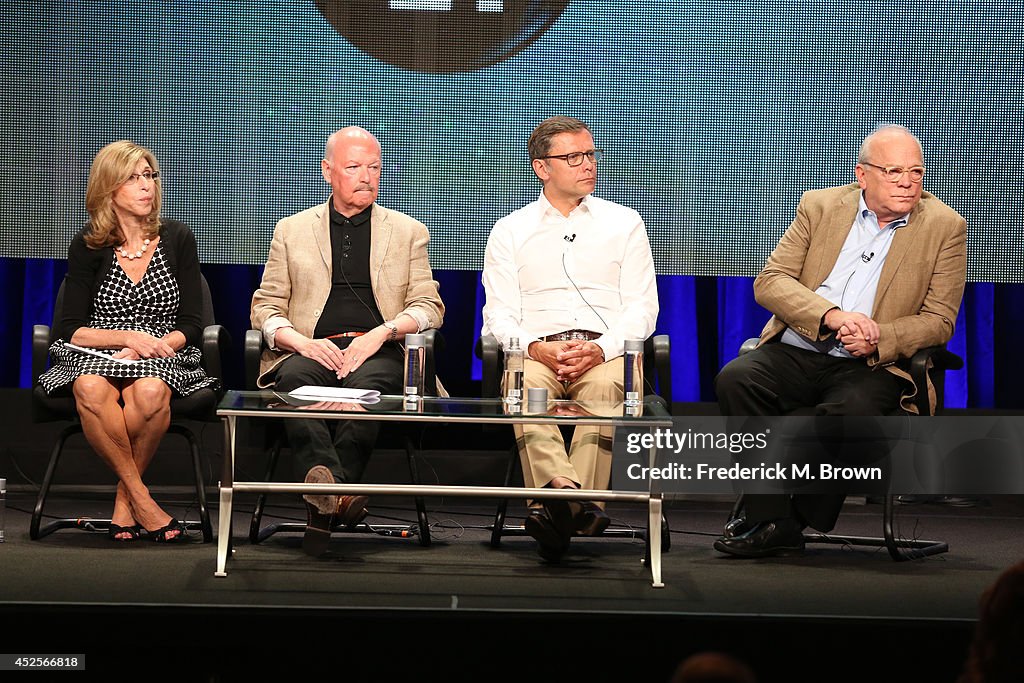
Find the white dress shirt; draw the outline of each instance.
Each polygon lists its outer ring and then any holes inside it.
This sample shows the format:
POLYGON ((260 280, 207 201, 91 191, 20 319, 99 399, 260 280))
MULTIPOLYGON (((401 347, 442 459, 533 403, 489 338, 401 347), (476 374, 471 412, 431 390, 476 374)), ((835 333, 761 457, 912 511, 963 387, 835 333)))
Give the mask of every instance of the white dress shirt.
POLYGON ((518 337, 522 349, 544 336, 576 328, 602 334, 595 342, 603 349, 605 362, 622 355, 625 339, 647 339, 654 331, 659 308, 653 259, 643 219, 634 209, 589 195, 566 218, 550 204, 542 192, 539 199, 499 220, 489 234, 482 277, 486 298, 483 313, 482 334, 493 334, 505 348, 511 337, 518 337))

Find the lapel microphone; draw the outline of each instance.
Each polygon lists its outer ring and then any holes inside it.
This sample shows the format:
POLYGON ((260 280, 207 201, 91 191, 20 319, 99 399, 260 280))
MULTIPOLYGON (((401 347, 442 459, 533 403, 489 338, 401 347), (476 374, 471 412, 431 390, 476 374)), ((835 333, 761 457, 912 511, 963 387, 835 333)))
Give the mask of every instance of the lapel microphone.
POLYGON ((872 252, 869 254, 865 252, 862 252, 861 257, 861 258, 864 263, 868 263, 872 259, 875 254, 876 253, 872 252))
POLYGON ((563 236, 565 241, 570 243, 574 242, 574 241, 576 237, 576 233, 573 233, 571 236, 567 235, 563 236))

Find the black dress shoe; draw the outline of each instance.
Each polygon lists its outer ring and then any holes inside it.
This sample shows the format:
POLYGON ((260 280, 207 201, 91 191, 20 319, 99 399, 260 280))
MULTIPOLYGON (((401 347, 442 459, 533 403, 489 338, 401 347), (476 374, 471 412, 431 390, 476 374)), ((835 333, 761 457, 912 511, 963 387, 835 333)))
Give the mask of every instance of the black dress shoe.
MULTIPOLYGON (((559 562, 569 548, 570 536, 564 528, 560 528, 552 519, 549 513, 546 509, 531 509, 524 523, 525 529, 538 543, 538 552, 542 558, 550 562, 559 562)), ((571 523, 571 515, 567 518, 571 523)))
POLYGON ((798 554, 803 552, 805 544, 800 525, 792 518, 783 518, 759 523, 746 533, 730 538, 723 537, 715 541, 714 548, 721 552, 745 558, 757 558, 788 554, 798 554))
POLYGON ((529 512, 524 524, 526 532, 538 542, 538 552, 542 558, 550 562, 559 562, 568 548, 568 542, 557 529, 543 509, 534 509, 529 512))
POLYGON ((757 524, 749 522, 747 518, 745 509, 741 509, 739 513, 734 517, 728 520, 724 527, 723 538, 729 539, 740 536, 752 530, 757 524))
POLYGON ((607 529, 611 522, 610 518, 602 508, 590 501, 569 503, 573 515, 574 533, 579 536, 599 536, 607 529))

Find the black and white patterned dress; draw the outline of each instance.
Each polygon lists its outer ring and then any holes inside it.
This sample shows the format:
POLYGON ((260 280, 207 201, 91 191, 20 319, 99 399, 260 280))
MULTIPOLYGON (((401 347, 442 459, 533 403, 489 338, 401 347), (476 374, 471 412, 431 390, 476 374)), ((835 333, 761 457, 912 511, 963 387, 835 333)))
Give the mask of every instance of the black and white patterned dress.
MULTIPOLYGON (((141 331, 160 338, 174 329, 180 298, 178 283, 167 264, 162 242, 156 248, 142 280, 137 284, 131 281, 114 256, 114 262, 96 292, 89 327, 97 329, 141 331)), ((201 351, 193 346, 186 346, 172 357, 146 359, 131 363, 123 363, 94 356, 67 348, 63 339, 57 339, 50 348, 52 367, 39 377, 40 383, 48 393, 72 383, 81 375, 96 375, 117 379, 156 377, 162 379, 178 396, 186 396, 201 388, 216 385, 218 380, 207 376, 200 365, 201 351)), ((106 355, 114 355, 116 348, 99 351, 106 355)))

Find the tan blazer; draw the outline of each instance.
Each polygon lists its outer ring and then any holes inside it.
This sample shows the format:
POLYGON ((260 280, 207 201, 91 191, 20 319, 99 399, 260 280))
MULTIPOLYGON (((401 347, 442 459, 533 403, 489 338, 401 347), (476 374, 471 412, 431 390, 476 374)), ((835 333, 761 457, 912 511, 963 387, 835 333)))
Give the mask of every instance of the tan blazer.
MULTIPOLYGON (((909 381, 908 360, 920 348, 946 343, 950 339, 963 293, 966 274, 966 220, 929 192, 923 192, 921 201, 912 211, 907 225, 896 230, 878 284, 872 317, 881 326, 877 352, 867 360, 869 366, 881 367, 909 381)), ((759 346, 779 336, 787 326, 810 340, 821 340, 831 335, 820 330, 824 314, 835 305, 814 292, 833 269, 859 207, 860 188, 855 184, 807 192, 802 197, 794 219, 753 284, 756 301, 774 314, 761 333, 759 346)), ((903 408, 916 413, 912 402, 917 386, 900 397, 903 408)), ((934 387, 928 386, 931 405, 935 405, 934 387)))
MULTIPOLYGON (((252 328, 261 330, 268 340, 279 327, 292 326, 299 333, 311 338, 331 291, 332 265, 328 205, 324 203, 283 219, 276 226, 260 288, 254 293, 251 308, 252 328)), ((385 320, 393 320, 401 314, 408 315, 417 321, 421 330, 441 327, 445 307, 438 293, 438 284, 432 277, 427 248, 429 236, 426 226, 407 215, 374 204, 371 213, 370 278, 375 301, 385 320)), ((272 386, 275 367, 292 354, 268 349, 262 355, 258 387, 272 386)))

